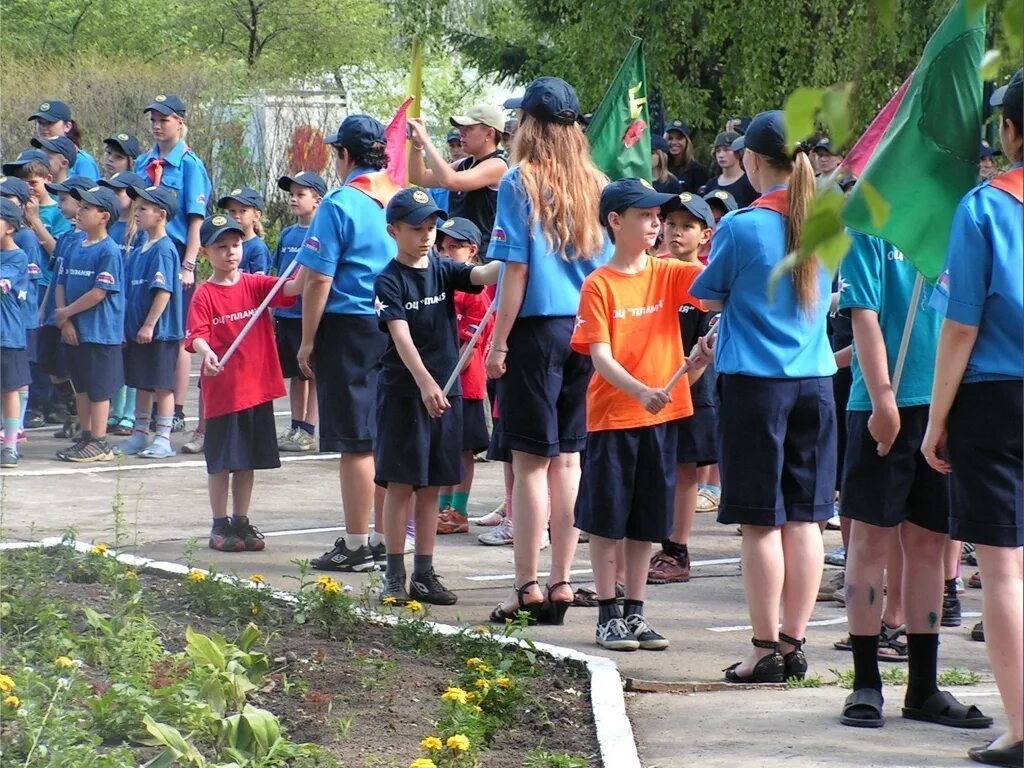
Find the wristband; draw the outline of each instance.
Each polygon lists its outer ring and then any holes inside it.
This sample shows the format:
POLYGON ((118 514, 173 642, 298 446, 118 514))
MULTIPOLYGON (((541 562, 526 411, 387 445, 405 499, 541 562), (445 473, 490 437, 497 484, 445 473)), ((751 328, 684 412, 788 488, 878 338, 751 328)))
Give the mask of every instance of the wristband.
POLYGON ((507 349, 509 348, 503 348, 497 347, 492 345, 491 350, 503 354, 507 354, 509 350, 507 349))
POLYGON ((183 260, 182 264, 182 268, 186 271, 190 272, 194 272, 196 267, 195 261, 191 263, 183 260))

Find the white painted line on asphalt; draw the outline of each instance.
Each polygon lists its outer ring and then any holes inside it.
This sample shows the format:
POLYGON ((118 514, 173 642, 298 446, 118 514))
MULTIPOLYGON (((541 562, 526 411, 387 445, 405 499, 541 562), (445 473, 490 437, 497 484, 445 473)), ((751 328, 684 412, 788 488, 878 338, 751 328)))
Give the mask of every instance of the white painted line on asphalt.
MULTIPOLYGON (((847 618, 844 616, 830 619, 813 621, 808 622, 807 626, 829 626, 847 623, 847 618)), ((746 625, 736 625, 738 626, 720 627, 715 627, 707 628, 707 630, 718 633, 729 632, 748 631, 752 630, 752 626, 746 625)))
POLYGON ((263 532, 264 537, 280 537, 298 535, 323 533, 330 532, 342 532, 347 529, 343 526, 336 527, 326 527, 288 530, 269 532, 263 532))
MULTIPOLYGON (((13 477, 41 477, 105 473, 125 471, 155 470, 181 468, 206 467, 205 460, 187 460, 185 461, 166 461, 143 464, 133 464, 75 467, 28 470, 3 471, 0 476, 4 478, 13 477)), ((319 454, 281 457, 282 463, 331 460, 339 458, 340 454, 336 453, 319 454)))
MULTIPOLYGON (((700 560, 691 562, 691 568, 699 566, 731 564, 735 564, 740 562, 740 558, 721 558, 723 559, 700 560)), ((501 574, 497 575, 491 575, 469 576, 466 580, 475 581, 504 581, 515 578, 515 574, 501 574)), ((570 571, 570 575, 584 575, 593 573, 591 569, 578 569, 570 571)), ((551 575, 547 572, 538 573, 538 577, 551 575)))

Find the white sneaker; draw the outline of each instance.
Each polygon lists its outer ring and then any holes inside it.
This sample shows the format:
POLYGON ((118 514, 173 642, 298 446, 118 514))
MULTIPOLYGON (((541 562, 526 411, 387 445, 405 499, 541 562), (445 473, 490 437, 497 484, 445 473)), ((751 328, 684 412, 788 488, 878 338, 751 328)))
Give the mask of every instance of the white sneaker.
POLYGON ((490 527, 500 525, 507 517, 506 505, 504 501, 492 511, 481 517, 470 517, 469 522, 476 525, 486 526, 490 527))
POLYGON ((314 438, 301 428, 296 428, 283 440, 279 440, 279 450, 286 452, 310 452, 315 450, 317 446, 314 438))
POLYGON ((826 524, 826 530, 841 530, 841 526, 840 519, 839 515, 835 515, 829 519, 826 524))
POLYGON ((486 532, 478 536, 478 541, 485 546, 511 546, 514 542, 512 521, 506 517, 503 517, 498 525, 486 532))
POLYGON ((717 511, 719 504, 719 497, 714 492, 704 488, 699 488, 697 495, 697 499, 696 512, 701 513, 708 513, 717 511))
POLYGON ((277 438, 277 442, 280 450, 282 445, 292 437, 297 428, 288 427, 278 433, 277 438))
POLYGON ((181 448, 181 452, 187 454, 199 454, 204 452, 205 433, 195 430, 190 435, 189 439, 181 448))

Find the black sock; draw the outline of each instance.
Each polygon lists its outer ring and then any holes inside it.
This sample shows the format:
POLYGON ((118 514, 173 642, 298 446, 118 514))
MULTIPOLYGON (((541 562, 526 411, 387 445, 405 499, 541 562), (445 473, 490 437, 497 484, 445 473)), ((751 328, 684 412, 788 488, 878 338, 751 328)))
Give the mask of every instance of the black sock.
POLYGON ((945 597, 950 598, 957 598, 956 578, 945 581, 945 597))
POLYGON ((623 616, 627 617, 634 614, 642 616, 643 612, 644 601, 625 599, 622 606, 623 616))
POLYGON ((853 689, 858 690, 868 688, 882 691, 882 683, 879 670, 878 654, 879 638, 878 634, 864 636, 851 633, 849 637, 852 648, 854 663, 854 676, 853 689))
POLYGON ((300 425, 301 423, 299 420, 293 419, 291 421, 291 427, 289 427, 293 430, 297 429, 300 425))
POLYGON ((297 427, 309 435, 313 436, 315 432, 315 426, 309 423, 301 421, 297 423, 297 427))
POLYGON ((82 432, 81 439, 84 441, 88 441, 92 440, 92 435, 91 431, 83 430, 82 432))
POLYGON ((615 598, 604 600, 598 600, 599 615, 598 620, 598 624, 603 624, 615 618, 622 618, 622 614, 615 598))
POLYGON ((386 578, 401 578, 404 583, 406 576, 404 554, 387 554, 386 574, 386 578))
POLYGON ((424 555, 414 554, 413 573, 413 577, 425 574, 432 569, 432 565, 433 555, 424 555))
POLYGON ((248 524, 248 516, 240 516, 233 514, 230 519, 233 526, 237 526, 241 524, 248 524))
POLYGON ((937 680, 937 657, 939 641, 939 634, 907 634, 908 654, 908 686, 905 699, 905 707, 918 708, 931 696, 938 691, 937 680))
POLYGON ((231 520, 227 517, 215 517, 213 519, 212 528, 214 531, 221 532, 228 530, 231 526, 231 520))
POLYGON ((688 558, 688 548, 686 544, 679 544, 670 540, 664 540, 662 543, 662 548, 665 553, 680 560, 688 558))

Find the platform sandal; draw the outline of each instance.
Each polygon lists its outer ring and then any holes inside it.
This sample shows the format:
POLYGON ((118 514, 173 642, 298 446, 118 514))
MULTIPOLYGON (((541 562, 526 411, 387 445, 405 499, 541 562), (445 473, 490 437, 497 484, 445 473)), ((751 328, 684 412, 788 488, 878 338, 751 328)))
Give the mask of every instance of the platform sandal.
POLYGON ((573 599, 566 601, 553 601, 551 598, 552 591, 562 586, 572 587, 571 583, 567 581, 562 581, 546 586, 546 599, 542 605, 537 617, 540 623, 555 625, 562 625, 568 608, 575 603, 575 594, 573 599))
POLYGON ((725 669, 725 680, 730 683, 745 684, 785 683, 785 663, 779 649, 779 642, 773 641, 759 640, 753 637, 751 641, 755 647, 774 650, 773 653, 758 660, 749 676, 741 677, 736 673, 736 669, 741 666, 742 662, 738 662, 725 669))
POLYGON ((807 661, 802 647, 806 644, 806 638, 799 640, 780 632, 779 637, 780 641, 788 644, 794 646, 794 650, 788 653, 783 656, 785 679, 795 678, 802 681, 805 677, 808 669, 807 661))
POLYGON ((501 624, 517 621, 520 612, 528 614, 527 623, 532 624, 536 623, 543 606, 543 601, 528 603, 524 602, 524 595, 531 586, 539 586, 538 580, 532 580, 520 587, 515 587, 518 605, 514 610, 507 612, 500 602, 491 612, 489 619, 492 623, 501 624))

